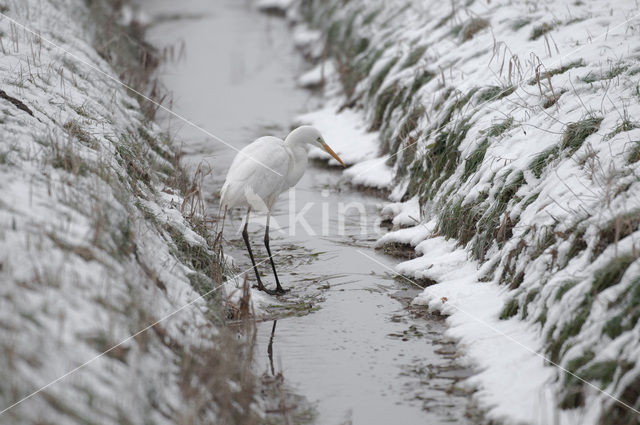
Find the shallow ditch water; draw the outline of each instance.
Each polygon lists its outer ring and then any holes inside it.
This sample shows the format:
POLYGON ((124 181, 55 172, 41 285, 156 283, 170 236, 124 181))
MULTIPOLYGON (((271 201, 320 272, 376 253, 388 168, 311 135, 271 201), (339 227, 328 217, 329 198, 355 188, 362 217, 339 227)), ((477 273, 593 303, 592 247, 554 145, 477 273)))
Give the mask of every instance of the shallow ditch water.
MULTIPOLYGON (((272 246, 283 285, 293 290, 266 308, 274 320, 259 322, 255 358, 256 373, 264 378, 282 381, 288 393, 281 405, 268 411, 268 423, 368 424, 473 423, 466 415, 470 397, 454 385, 471 371, 455 364, 456 346, 441 336, 446 326, 441 319, 407 307, 416 290, 396 280, 388 272, 396 260, 370 248, 379 235, 374 230, 381 199, 355 191, 340 182, 340 171, 312 163, 294 193, 283 194, 277 205, 272 224, 272 246), (353 202, 364 207, 364 212, 349 207, 345 221, 338 220, 338 210, 353 202), (291 203, 296 214, 305 211, 303 217, 314 235, 300 221, 291 223, 291 203)), ((173 109, 239 149, 263 133, 285 137, 292 118, 318 101, 313 96, 295 87, 295 78, 305 66, 293 48, 285 21, 258 13, 247 0, 188 0, 177 3, 172 0, 143 1, 146 12, 163 20, 149 31, 151 40, 160 45, 175 45, 181 59, 164 65, 161 80, 174 94, 173 109)), ((210 211, 217 211, 217 193, 236 151, 173 118, 167 124, 185 143, 183 148, 190 163, 209 162, 213 171, 205 186, 210 211)), ((243 269, 250 265, 237 230, 241 217, 234 217, 235 227, 228 225, 225 235, 231 244, 227 252, 236 258, 243 269)), ((266 258, 262 242, 262 225, 252 224, 252 243, 260 259, 266 258)), ((267 263, 262 268, 269 286, 274 282, 267 263)))

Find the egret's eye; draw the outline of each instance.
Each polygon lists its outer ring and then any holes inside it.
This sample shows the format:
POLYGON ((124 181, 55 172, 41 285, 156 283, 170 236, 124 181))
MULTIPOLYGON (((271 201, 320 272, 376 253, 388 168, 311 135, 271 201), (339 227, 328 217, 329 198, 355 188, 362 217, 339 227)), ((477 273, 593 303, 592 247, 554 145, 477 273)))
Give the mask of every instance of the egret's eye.
POLYGON ((320 137, 318 137, 317 140, 318 143, 323 144, 324 144, 324 142, 322 138, 320 137))

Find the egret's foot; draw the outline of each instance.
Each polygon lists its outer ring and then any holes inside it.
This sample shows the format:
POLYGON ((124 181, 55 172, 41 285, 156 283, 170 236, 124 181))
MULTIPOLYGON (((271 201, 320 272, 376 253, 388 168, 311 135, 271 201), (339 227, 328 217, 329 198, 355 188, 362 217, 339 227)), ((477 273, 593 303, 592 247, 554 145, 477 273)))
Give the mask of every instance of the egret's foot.
POLYGON ((279 295, 280 293, 276 291, 278 290, 273 290, 267 289, 260 281, 258 284, 254 284, 252 287, 264 292, 270 295, 279 295))
POLYGON ((280 293, 276 290, 272 290, 266 288, 266 287, 262 287, 264 288, 259 289, 266 293, 270 295, 275 295, 273 296, 280 295, 280 293))
POLYGON ((261 282, 256 283, 258 284, 253 284, 252 287, 253 288, 257 289, 266 293, 266 294, 273 295, 282 295, 290 291, 290 289, 284 289, 281 287, 279 287, 274 290, 267 289, 261 282))
POLYGON ((287 293, 290 292, 291 289, 285 289, 280 286, 278 287, 277 287, 275 291, 276 295, 282 295, 287 293))

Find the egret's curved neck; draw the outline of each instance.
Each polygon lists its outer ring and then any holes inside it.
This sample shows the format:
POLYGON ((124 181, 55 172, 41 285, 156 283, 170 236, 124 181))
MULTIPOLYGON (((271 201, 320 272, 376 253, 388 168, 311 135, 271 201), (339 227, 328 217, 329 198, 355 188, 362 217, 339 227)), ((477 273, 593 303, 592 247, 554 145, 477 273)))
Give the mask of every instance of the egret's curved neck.
POLYGON ((287 176, 287 182, 291 188, 297 183, 304 173, 307 163, 307 158, 310 147, 308 143, 300 143, 300 141, 294 137, 287 137, 285 140, 285 144, 291 152, 293 156, 289 172, 287 176))
POLYGON ((306 163, 309 150, 309 145, 305 143, 306 144, 302 144, 292 143, 294 144, 287 143, 287 147, 290 149, 293 154, 295 163, 306 163))
POLYGON ((293 132, 286 137, 284 141, 289 147, 298 146, 305 146, 307 145, 306 141, 297 134, 293 132))
POLYGON ((297 137, 290 135, 284 141, 288 148, 290 148, 294 153, 296 157, 300 157, 304 156, 306 158, 310 148, 309 144, 297 137))

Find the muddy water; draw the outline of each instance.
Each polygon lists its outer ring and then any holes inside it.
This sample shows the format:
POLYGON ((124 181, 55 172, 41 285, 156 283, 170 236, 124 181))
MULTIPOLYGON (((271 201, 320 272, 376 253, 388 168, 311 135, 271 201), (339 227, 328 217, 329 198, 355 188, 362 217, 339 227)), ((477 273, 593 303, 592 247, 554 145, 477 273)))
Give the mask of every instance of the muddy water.
MULTIPOLYGON (((339 171, 312 164, 294 192, 282 194, 273 216, 272 247, 284 286, 293 290, 266 308, 273 319, 258 324, 255 367, 258 375, 281 377, 289 392, 297 394, 269 413, 267 420, 278 423, 294 423, 303 419, 320 424, 407 424, 470 423, 465 414, 469 397, 457 390, 455 383, 470 372, 454 364, 456 346, 440 337, 444 329, 443 320, 407 308, 408 301, 417 292, 392 278, 387 268, 397 261, 370 248, 378 236, 375 227, 380 200, 352 190, 341 182, 339 171), (338 211, 350 205, 344 220, 338 219, 338 211)), ((239 149, 261 134, 286 135, 292 117, 314 105, 315 99, 294 86, 295 78, 305 66, 291 45, 289 31, 284 21, 259 14, 246 0, 155 0, 144 3, 146 11, 165 20, 151 29, 151 39, 157 43, 174 46, 184 57, 163 67, 162 80, 174 94, 173 109, 223 139, 227 143, 239 149)), ((167 122, 185 143, 184 149, 191 164, 207 161, 214 169, 206 184, 211 210, 217 210, 216 195, 235 151, 173 118, 167 122)), ((238 234, 231 227, 225 236, 230 242, 230 252, 245 268, 249 263, 238 234)), ((260 259, 265 258, 260 224, 251 225, 253 243, 260 259)), ((269 269, 264 267, 266 285, 274 285, 269 269)))

